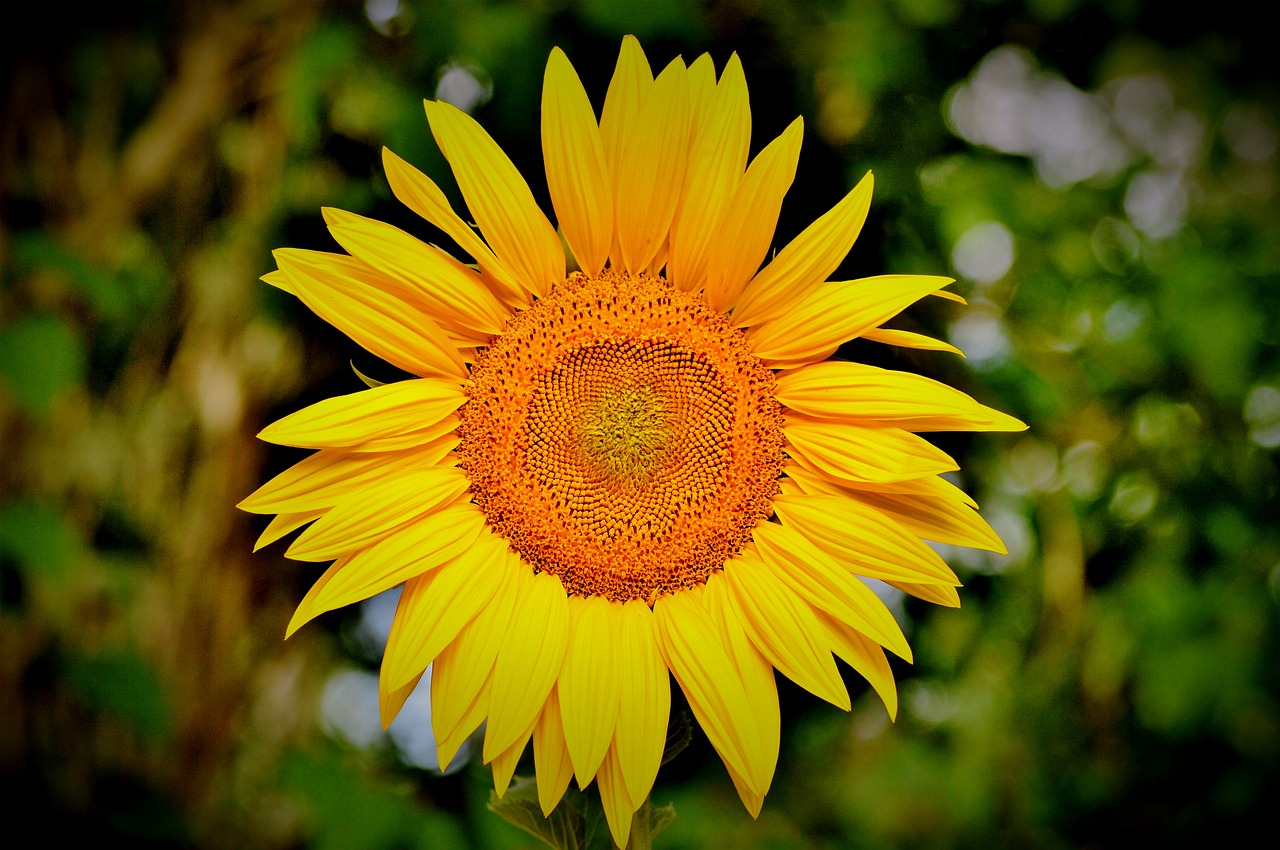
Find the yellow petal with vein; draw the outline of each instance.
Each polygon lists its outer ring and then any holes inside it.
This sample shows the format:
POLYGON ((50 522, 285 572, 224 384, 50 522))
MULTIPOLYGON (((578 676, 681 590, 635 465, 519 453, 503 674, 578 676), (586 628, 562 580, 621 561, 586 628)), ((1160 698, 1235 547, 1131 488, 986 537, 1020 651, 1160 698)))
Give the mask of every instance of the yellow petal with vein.
MULTIPOLYGON (((456 724, 452 732, 443 734, 439 732, 435 733, 438 763, 441 771, 447 770, 463 744, 478 728, 483 721, 487 712, 491 678, 487 677, 479 692, 456 724)), ((433 706, 444 697, 443 690, 438 687, 433 665, 431 696, 433 706)))
POLYGON ((402 687, 394 691, 383 693, 380 686, 379 699, 380 720, 383 730, 387 729, 399 714, 408 698, 417 687, 421 679, 421 674, 402 687))
POLYGON ((459 633, 457 637, 442 651, 432 664, 433 697, 432 702, 432 728, 438 740, 454 734, 467 716, 468 711, 488 682, 491 688, 492 670, 508 628, 516 597, 511 584, 515 577, 513 569, 507 566, 495 596, 459 633))
POLYGON ((722 571, 711 576, 705 584, 703 598, 711 620, 730 656, 747 694, 755 724, 755 731, 749 756, 765 779, 763 787, 753 791, 742 780, 728 761, 724 762, 749 810, 754 806, 758 815, 759 803, 768 790, 775 771, 780 746, 781 718, 773 665, 762 654, 745 630, 742 621, 730 598, 731 591, 722 571))
POLYGON ((547 573, 533 574, 531 567, 513 552, 517 604, 495 665, 489 717, 484 746, 485 761, 511 745, 525 729, 531 728, 557 679, 563 664, 569 635, 568 600, 560 579, 547 573))
POLYGON ((752 705, 742 680, 735 672, 735 666, 721 638, 708 621, 700 588, 659 597, 654 608, 659 645, 667 665, 680 685, 697 720, 722 758, 756 790, 762 793, 768 786, 771 774, 761 759, 752 755, 760 747, 752 705))
POLYGON ((620 703, 613 745, 628 794, 634 801, 648 798, 662 758, 670 713, 670 687, 668 671, 657 646, 651 609, 643 602, 632 600, 624 605, 618 621, 618 665, 620 677, 620 703))
POLYGON ((685 187, 672 224, 668 276, 677 288, 687 292, 701 289, 705 282, 708 253, 745 169, 750 144, 751 122, 748 93, 740 60, 735 53, 729 60, 692 137, 685 187))
POLYGON ((922 477, 959 469, 954 460, 924 439, 903 429, 887 426, 860 426, 809 419, 796 414, 788 414, 784 426, 788 454, 805 465, 813 467, 834 480, 856 482, 885 482, 922 477))
MULTIPOLYGON (((647 97, 653 84, 653 77, 649 64, 637 39, 629 35, 624 37, 613 76, 609 85, 600 121, 600 132, 611 184, 617 190, 623 157, 623 148, 629 138, 641 130, 640 119, 641 104, 647 97)), ((615 265, 620 262, 620 256, 614 256, 615 265)))
POLYGON ((358 497, 364 487, 380 478, 390 469, 420 469, 438 465, 458 443, 457 435, 447 435, 425 445, 398 452, 352 452, 341 450, 320 450, 277 475, 237 505, 239 509, 254 513, 275 513, 326 510, 347 498, 358 497))
POLYGON ((902 330, 879 328, 873 328, 864 331, 859 338, 875 342, 920 350, 944 351, 965 357, 962 351, 949 343, 918 333, 902 330))
POLYGON ((253 551, 257 551, 304 525, 325 515, 328 508, 316 510, 283 513, 272 519, 255 543, 253 551))
POLYGON ((981 549, 1007 554, 1007 549, 992 528, 976 512, 973 500, 945 479, 933 476, 885 485, 886 490, 880 490, 878 485, 860 485, 856 487, 841 487, 810 471, 789 464, 787 474, 803 492, 844 496, 870 506, 918 537, 936 542, 981 549))
POLYGON ((449 162, 471 213, 488 243, 504 265, 518 275, 526 288, 538 295, 545 295, 552 285, 565 278, 565 256, 557 233, 537 205, 525 180, 507 156, 482 127, 468 115, 450 104, 441 102, 425 102, 426 113, 435 139, 449 162))
POLYGON ((784 495, 776 498, 772 504, 786 527, 795 530, 818 548, 857 574, 886 581, 907 581, 925 584, 959 585, 959 580, 938 554, 915 535, 903 529, 891 519, 864 502, 837 495, 784 495))
POLYGON ((747 283, 759 270, 772 242, 782 201, 794 179, 803 133, 803 120, 797 117, 786 130, 755 157, 736 189, 725 216, 709 249, 705 290, 707 304, 716 310, 726 311, 737 301, 747 283))
POLYGON ((849 624, 906 660, 912 659, 911 650, 896 620, 872 590, 791 528, 763 522, 755 531, 754 537, 761 563, 777 578, 814 606, 849 624))
POLYGON ((688 67, 691 115, 690 134, 691 140, 695 138, 703 122, 708 116, 716 85, 716 75, 713 61, 709 53, 702 53, 688 67))
POLYGON ((808 603, 798 597, 784 584, 778 581, 764 565, 745 555, 733 559, 726 565, 724 573, 731 591, 730 598, 740 620, 755 644, 777 669, 801 687, 845 710, 850 709, 850 701, 830 651, 822 639, 821 629, 808 603))
POLYGON ((455 240, 462 249, 473 258, 482 272, 482 278, 492 281, 501 297, 509 303, 526 307, 530 302, 529 291, 511 271, 497 257, 471 226, 455 213, 443 192, 432 180, 385 147, 383 151, 384 169, 393 192, 401 202, 455 240))
POLYGON ((330 232, 338 243, 355 257, 374 269, 404 284, 430 312, 435 320, 461 336, 464 342, 487 344, 489 336, 500 331, 511 312, 485 285, 477 273, 444 252, 385 222, 333 209, 325 209, 330 232))
POLYGON ((502 558, 505 554, 506 542, 491 534, 483 534, 473 548, 446 565, 407 581, 402 592, 386 647, 380 675, 385 678, 387 690, 395 690, 423 671, 493 596, 501 577, 502 558))
POLYGON ((593 110, 579 78, 566 56, 559 48, 553 48, 546 67, 542 99, 542 141, 549 191, 565 238, 582 271, 590 276, 597 275, 607 261, 614 234, 614 205, 611 184, 599 130, 593 110))
POLYGON ((620 684, 615 651, 615 636, 622 606, 610 602, 601 597, 575 598, 569 600, 569 637, 558 682, 559 696, 565 739, 579 785, 584 788, 596 773, 613 737, 618 713, 620 684))
POLYGON ((891 720, 896 719, 898 700, 895 680, 884 650, 876 643, 858 631, 819 610, 818 619, 827 628, 833 651, 869 682, 885 704, 891 720))
POLYGON ((341 558, 332 563, 321 576, 311 587, 297 608, 286 629, 285 638, 288 639, 302 625, 314 616, 307 614, 311 607, 314 599, 321 594, 327 585, 345 565, 347 558, 341 558))
POLYGON ((815 291, 840 265, 856 240, 868 214, 874 181, 869 171, 866 176, 834 207, 815 221, 784 248, 748 283, 733 309, 733 323, 740 327, 753 325, 779 317, 801 299, 815 291))
POLYGON ((755 354, 768 364, 775 361, 795 365, 800 361, 825 359, 842 343, 858 336, 867 329, 878 326, 924 296, 953 282, 951 278, 914 275, 888 275, 848 281, 826 282, 777 318, 751 328, 748 332, 748 340, 755 354))
POLYGON ((957 608, 962 607, 956 587, 947 585, 922 584, 905 582, 891 581, 888 584, 908 594, 932 603, 946 607, 957 608))
POLYGON ((885 482, 834 481, 809 468, 804 467, 792 462, 784 462, 784 468, 789 476, 802 485, 803 492, 832 495, 859 495, 869 491, 878 494, 910 495, 928 499, 935 499, 964 504, 976 509, 978 505, 972 498, 946 479, 936 475, 885 482))
POLYGON ((353 257, 294 249, 279 249, 273 255, 290 285, 289 289, 314 312, 370 352, 407 371, 420 376, 460 378, 466 375, 461 358, 438 319, 449 319, 426 307, 417 296, 399 281, 378 272, 353 257))
POLYGON ((596 777, 602 804, 613 841, 617 847, 627 848, 634 813, 639 807, 640 803, 633 803, 625 784, 623 773, 615 747, 610 747, 596 777))
POLYGON ((299 625, 322 613, 364 600, 442 565, 466 551, 484 529, 484 516, 472 505, 454 504, 412 522, 377 542, 356 552, 346 560, 347 568, 330 581, 318 595, 299 608, 295 618, 299 625))
POLYGON ((378 543, 393 530, 448 503, 467 490, 469 482, 464 474, 455 467, 434 467, 380 480, 365 487, 359 497, 340 503, 298 537, 286 552, 286 556, 298 560, 322 561, 378 543))
POLYGON ((1027 426, 1015 418, 983 405, 959 390, 920 375, 885 369, 854 362, 824 361, 792 370, 778 376, 776 397, 783 405, 806 415, 827 419, 882 421, 915 432, 940 430, 1007 431, 1024 430, 1027 426))
POLYGON ((494 779, 495 791, 499 799, 504 796, 520 758, 528 744, 534 728, 530 725, 517 739, 513 744, 493 758, 491 764, 494 779))
POLYGON ((753 791, 745 779, 726 763, 726 768, 744 806, 753 819, 758 819, 763 804, 764 794, 753 791))
POLYGON ((654 81, 650 92, 642 101, 637 131, 626 138, 621 149, 620 166, 615 173, 614 188, 615 218, 623 268, 633 273, 644 272, 667 238, 683 186, 689 145, 690 105, 687 71, 682 61, 675 59, 654 81))
POLYGON ((549 694, 540 714, 533 736, 536 779, 540 806, 545 817, 549 815, 563 797, 574 771, 565 741, 557 688, 553 688, 549 694))
POLYGON ((392 383, 350 394, 326 399, 287 416, 266 427, 257 436, 264 441, 303 448, 358 448, 366 450, 383 450, 369 447, 391 442, 393 438, 418 439, 408 445, 419 445, 441 435, 430 433, 430 426, 441 422, 467 400, 459 382, 436 378, 423 378, 392 383))

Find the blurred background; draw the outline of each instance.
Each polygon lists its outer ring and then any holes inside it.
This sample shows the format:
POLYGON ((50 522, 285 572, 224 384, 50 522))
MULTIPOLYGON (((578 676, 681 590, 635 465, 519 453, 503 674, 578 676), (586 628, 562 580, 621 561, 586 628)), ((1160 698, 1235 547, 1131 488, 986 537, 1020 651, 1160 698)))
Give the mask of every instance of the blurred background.
POLYGON ((422 114, 421 99, 441 97, 475 114, 510 154, 549 211, 538 142, 541 74, 552 45, 566 50, 599 109, 623 34, 639 35, 654 67, 710 50, 718 69, 737 50, 751 87, 755 151, 801 114, 806 128, 802 159, 777 232, 781 246, 873 168, 877 191, 869 222, 840 274, 949 273, 970 306, 930 298, 894 324, 949 339, 968 357, 852 343, 841 354, 946 380, 1030 423, 1025 434, 938 435, 1011 553, 945 552, 966 585, 959 611, 885 594, 916 649, 915 665, 897 664, 903 706, 896 721, 848 669, 854 711, 846 715, 780 679, 784 724, 779 770, 759 821, 751 820, 702 734, 661 773, 652 798, 679 813, 655 845, 667 848, 1085 848, 1216 845, 1247 826, 1272 835, 1280 782, 1280 473, 1280 112, 1271 35, 1245 3, 1217 2, 1192 14, 1143 0, 527 0, 428 0, 180 2, 126 0, 102 5, 31 4, 4 29, 0 157, 0 802, 11 846, 28 829, 49 840, 118 837, 137 847, 349 848, 532 848, 536 842, 487 811, 490 774, 469 756, 441 775, 424 700, 412 702, 388 735, 378 728, 374 677, 394 598, 330 614, 283 642, 288 617, 319 569, 282 559, 283 544, 250 553, 266 522, 232 506, 302 454, 255 441, 265 423, 322 397, 362 388, 350 365, 385 381, 398 376, 285 295, 259 282, 277 246, 332 249, 318 210, 324 204, 382 217, 433 241, 440 237, 394 202, 379 164, 384 143, 433 177, 462 204, 422 114))

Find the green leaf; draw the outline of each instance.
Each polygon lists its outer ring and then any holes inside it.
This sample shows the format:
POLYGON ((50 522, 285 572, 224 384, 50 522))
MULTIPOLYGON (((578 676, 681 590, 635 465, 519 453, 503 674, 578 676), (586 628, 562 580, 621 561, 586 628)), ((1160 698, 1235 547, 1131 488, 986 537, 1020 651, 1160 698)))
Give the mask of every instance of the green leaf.
POLYGON ((54 399, 67 390, 83 381, 86 361, 84 344, 75 329, 62 319, 53 315, 28 315, 20 318, 0 328, 0 373, 12 390, 20 406, 27 412, 38 417, 46 415, 54 399))
POLYGON ((572 806, 563 801, 544 819, 538 799, 536 783, 532 778, 519 777, 514 780, 503 797, 499 798, 495 792, 491 792, 488 808, 514 826, 537 838, 549 846, 558 850, 584 850, 590 846, 586 839, 586 826, 582 815, 572 806))
POLYGON ((8 554, 28 576, 41 575, 55 581, 61 578, 76 561, 85 556, 86 550, 74 527, 56 512, 47 507, 27 501, 16 501, 0 507, 0 553, 8 554))
POLYGON ((166 741, 172 734, 169 695, 164 683, 150 665, 136 654, 128 651, 69 659, 65 671, 66 679, 70 687, 87 705, 128 722, 142 739, 154 742, 166 741))

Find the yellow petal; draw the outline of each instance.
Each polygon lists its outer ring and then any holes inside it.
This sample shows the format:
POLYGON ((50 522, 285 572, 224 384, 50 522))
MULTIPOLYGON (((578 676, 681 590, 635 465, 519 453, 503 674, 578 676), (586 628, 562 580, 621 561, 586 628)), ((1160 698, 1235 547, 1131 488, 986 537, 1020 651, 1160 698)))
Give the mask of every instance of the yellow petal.
POLYGON ((962 605, 956 587, 948 585, 925 584, 891 581, 888 584, 908 594, 932 603, 946 607, 958 608, 962 605))
POLYGON ((902 429, 885 426, 864 427, 809 419, 796 414, 788 414, 783 428, 790 456, 838 481, 860 481, 883 482, 922 477, 959 469, 953 459, 922 438, 902 429))
POLYGON ((917 537, 871 506, 854 498, 831 495, 797 495, 779 495, 772 504, 786 527, 794 529, 814 545, 856 574, 887 581, 907 581, 926 584, 959 585, 959 580, 938 554, 917 537))
POLYGON ((861 339, 908 348, 923 350, 944 351, 966 357, 961 350, 946 342, 920 334, 903 330, 881 328, 866 329, 860 336, 861 339))
POLYGON ((553 688, 548 695, 533 734, 535 769, 540 805, 544 816, 548 816, 563 797, 573 773, 573 769, 565 740, 557 688, 553 688))
POLYGON ((702 53, 688 66, 691 114, 690 139, 695 139, 700 128, 709 115, 716 86, 716 75, 713 61, 709 53, 702 53))
POLYGON ((747 779, 753 790, 763 793, 772 777, 762 760, 752 754, 760 748, 752 706, 743 682, 735 671, 735 665, 719 635, 712 628, 701 600, 701 589, 692 589, 660 597, 654 607, 659 645, 667 665, 680 685, 697 720, 720 755, 737 773, 747 779))
POLYGON ((626 787, 621 766, 615 748, 610 746, 596 777, 602 804, 611 834, 616 847, 627 848, 634 813, 642 803, 633 803, 626 787))
POLYGON ((827 628, 833 651, 869 682, 885 704, 891 720, 896 719, 898 701, 895 680, 883 648, 856 629, 819 610, 818 619, 827 628))
POLYGON ((512 776, 522 754, 528 744, 534 728, 530 726, 506 749, 494 757, 491 762, 496 794, 499 798, 503 797, 509 785, 512 776))
POLYGON ((284 513, 272 519, 255 543, 253 551, 257 551, 304 525, 325 515, 328 509, 323 509, 284 513))
POLYGON ((426 102, 425 107, 433 135, 452 168, 469 210, 489 244, 505 266, 517 274, 526 288, 540 296, 565 277, 565 258, 558 235, 537 205, 526 182, 503 151, 474 119, 450 104, 439 102, 426 102))
POLYGON ((748 281, 756 274, 771 245, 782 201, 794 179, 803 133, 803 120, 797 117, 786 130, 755 157, 737 188, 709 252, 705 290, 707 303, 713 309, 726 312, 737 301, 748 281))
POLYGON ((614 184, 615 218, 623 268, 633 273, 644 272, 667 238, 683 184, 688 153, 690 106, 687 72, 683 62, 676 58, 658 76, 641 105, 638 128, 624 140, 614 184))
POLYGON ((340 503, 299 536, 286 552, 286 556, 298 560, 322 561, 375 544, 397 528, 451 502, 468 489, 469 481, 461 471, 453 467, 435 467, 383 479, 366 487, 358 498, 340 503))
POLYGON ((915 432, 941 430, 1024 430, 1027 426, 1015 418, 983 405, 956 389, 920 375, 885 369, 854 362, 824 361, 792 370, 778 376, 776 397, 783 405, 806 415, 826 419, 882 421, 915 432))
POLYGON ((239 509, 254 513, 277 513, 307 511, 330 508, 347 498, 358 496, 366 485, 382 477, 388 469, 421 469, 438 465, 458 443, 457 435, 447 435, 425 445, 398 452, 352 452, 340 450, 320 450, 277 475, 237 505, 239 509))
POLYGON ((763 786, 753 790, 734 769, 728 761, 723 761, 748 809, 758 815, 761 802, 768 790, 775 771, 780 746, 781 718, 773 665, 762 654, 745 630, 742 620, 730 597, 729 585, 722 572, 711 576, 704 586, 703 598, 712 623, 729 654, 746 692, 755 726, 748 755, 756 767, 756 772, 765 778, 763 786))
POLYGON ((834 494, 854 499, 878 511, 911 533, 926 540, 1007 554, 1007 549, 992 528, 976 513, 972 499, 944 479, 933 476, 889 485, 899 492, 886 492, 860 485, 856 488, 842 487, 802 468, 788 466, 787 474, 804 492, 834 494))
MULTIPOLYGON (((634 36, 627 35, 623 40, 616 67, 608 89, 600 121, 600 133, 609 175, 609 184, 614 187, 615 201, 619 185, 623 159, 623 149, 628 139, 641 131, 640 119, 641 103, 648 95, 653 84, 653 75, 640 45, 634 36)), ((615 267, 621 263, 620 253, 613 257, 615 267)))
POLYGON ((393 622, 382 663, 381 674, 389 691, 397 689, 423 671, 493 596, 501 577, 502 560, 505 555, 506 542, 491 534, 483 534, 474 547, 448 564, 406 582, 393 622))
POLYGON ((612 189, 596 118, 578 75, 563 52, 558 47, 553 49, 546 66, 542 99, 542 142, 549 190, 565 239, 582 271, 590 276, 597 275, 607 261, 613 238, 614 212, 612 189))
POLYGON ((314 312, 370 352, 407 371, 420 376, 459 378, 467 376, 456 348, 438 321, 439 313, 429 309, 399 281, 378 273, 361 261, 348 256, 293 249, 279 249, 273 254, 293 293, 314 312))
POLYGON ((300 605, 290 626, 289 633, 321 613, 361 601, 445 564, 465 551, 484 529, 484 517, 474 506, 455 504, 424 516, 346 559, 347 568, 326 584, 323 590, 300 605))
POLYGON ((770 523, 762 523, 753 534, 761 562, 779 580, 816 608, 824 611, 849 624, 906 660, 911 660, 911 650, 898 624, 884 604, 869 587, 845 570, 793 529, 770 523))
POLYGON ((489 760, 498 752, 507 748, 527 729, 531 728, 557 679, 563 665, 568 639, 568 600, 560 579, 547 573, 533 574, 532 568, 513 552, 518 600, 495 666, 489 718, 484 745, 484 760, 489 760))
POLYGON ((784 469, 789 477, 802 484, 801 490, 808 493, 832 495, 859 495, 868 491, 880 494, 909 495, 929 499, 937 499, 964 504, 976 509, 978 504, 967 494, 939 475, 885 482, 835 481, 815 471, 792 462, 784 462, 784 469))
POLYGON ((686 184, 672 224, 668 276, 676 287, 684 291, 696 291, 704 286, 709 246, 713 244, 727 209, 745 169, 750 142, 751 118, 747 88, 740 61, 735 53, 730 59, 712 96, 705 115, 701 117, 691 145, 686 175, 686 184))
POLYGON ((285 638, 288 639, 297 629, 312 617, 304 616, 314 600, 345 565, 347 558, 340 558, 330 565, 322 575, 311 587, 299 605, 286 630, 285 638))
POLYGON ((911 275, 887 275, 850 281, 827 282, 776 318, 753 327, 748 332, 748 339, 754 353, 768 363, 826 359, 842 343, 856 337, 866 330, 879 325, 922 297, 953 282, 951 278, 911 275))
MULTIPOLYGON (((486 677, 485 681, 477 695, 457 722, 452 732, 442 734, 436 733, 437 758, 441 772, 447 770, 463 744, 477 729, 483 721, 488 707, 491 677, 486 677)), ((431 695, 433 706, 444 697, 443 689, 438 687, 433 667, 431 695)))
POLYGON ((529 291, 515 274, 503 264, 469 224, 455 213, 443 192, 434 182, 388 149, 383 148, 384 169, 393 192, 400 201, 455 240, 462 249, 473 258, 482 272, 482 278, 492 281, 503 299, 511 304, 526 306, 530 303, 529 291))
POLYGON ((726 768, 744 806, 753 819, 758 819, 765 795, 754 791, 742 776, 726 763, 726 768))
POLYGON ((753 325, 776 318, 792 307, 796 302, 814 292, 837 268, 851 249, 867 217, 872 196, 873 176, 869 173, 834 207, 815 221, 773 258, 748 284, 733 309, 734 324, 739 327, 753 325))
POLYGON ((621 607, 600 597, 578 598, 569 599, 569 638, 558 682, 559 696, 565 738, 579 786, 584 788, 595 775, 614 735, 619 705, 620 678, 616 664, 615 639, 621 607))
POLYGON ((380 720, 383 730, 387 729, 399 714, 408 698, 417 687, 421 679, 421 674, 413 679, 409 683, 394 691, 384 693, 380 686, 379 699, 380 720))
POLYGON ((465 341, 487 344, 489 336, 500 332, 511 311, 485 286, 477 273, 442 251, 385 222, 326 207, 324 213, 331 234, 342 247, 370 267, 408 287, 439 323, 461 335, 465 341))
POLYGON ((620 703, 613 747, 630 799, 642 801, 648 797, 662 759, 670 712, 670 688, 668 672, 657 646, 651 609, 643 602, 633 599, 624 605, 618 621, 618 665, 620 678, 620 703))
POLYGON ((303 448, 356 448, 369 451, 379 451, 396 439, 417 441, 405 445, 421 445, 441 435, 431 433, 431 427, 443 421, 466 401, 466 396, 459 382, 436 378, 423 378, 392 383, 347 395, 329 398, 289 415, 266 427, 257 436, 264 441, 303 448))
POLYGON ((753 642, 777 669, 801 687, 845 710, 850 708, 849 698, 812 608, 772 575, 771 571, 750 557, 740 556, 726 564, 724 574, 731 590, 730 599, 740 620, 753 642))
POLYGON ((502 567, 503 575, 495 595, 440 653, 432 665, 432 726, 436 739, 451 738, 466 718, 470 709, 488 682, 491 689, 493 668, 506 634, 516 600, 514 589, 515 569, 509 564, 502 567))

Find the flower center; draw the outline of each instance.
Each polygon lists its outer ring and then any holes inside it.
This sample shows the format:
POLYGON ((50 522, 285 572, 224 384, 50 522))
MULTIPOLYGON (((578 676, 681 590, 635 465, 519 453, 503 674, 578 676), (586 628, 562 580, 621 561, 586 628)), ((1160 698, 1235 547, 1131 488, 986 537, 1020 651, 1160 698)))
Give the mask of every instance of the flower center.
POLYGON ((780 407, 774 397, 774 380, 722 314, 707 309, 698 297, 674 290, 664 279, 605 272, 595 279, 576 274, 517 316, 475 361, 468 402, 461 410, 459 461, 471 481, 471 495, 490 523, 532 567, 558 575, 571 594, 653 602, 662 594, 701 584, 749 541, 752 529, 771 514, 783 457, 780 407))
POLYGON ((580 445, 587 458, 604 474, 615 481, 635 484, 653 470, 670 437, 667 427, 669 412, 663 398, 645 384, 621 386, 604 394, 596 406, 585 410, 580 422, 580 445))

